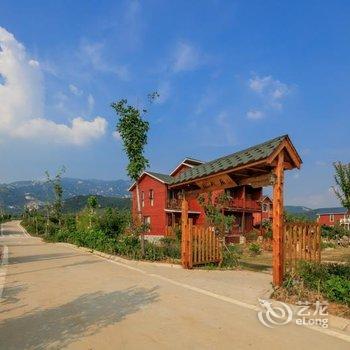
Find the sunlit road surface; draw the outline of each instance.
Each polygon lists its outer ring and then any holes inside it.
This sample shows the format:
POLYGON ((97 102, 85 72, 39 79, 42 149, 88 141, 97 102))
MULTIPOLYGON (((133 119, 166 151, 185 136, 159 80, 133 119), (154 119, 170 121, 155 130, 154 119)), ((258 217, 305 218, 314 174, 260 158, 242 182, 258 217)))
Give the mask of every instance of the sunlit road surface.
POLYGON ((2 225, 0 241, 2 248, 2 264, 0 276, 0 292, 2 296, 0 306, 0 350, 21 349, 217 349, 318 349, 350 349, 350 343, 346 341, 348 335, 344 332, 323 332, 292 324, 268 328, 259 323, 257 315, 258 297, 266 298, 269 294, 271 275, 244 271, 212 271, 196 270, 190 271, 179 268, 132 262, 124 263, 107 260, 65 245, 43 243, 40 239, 27 236, 16 221, 2 225))

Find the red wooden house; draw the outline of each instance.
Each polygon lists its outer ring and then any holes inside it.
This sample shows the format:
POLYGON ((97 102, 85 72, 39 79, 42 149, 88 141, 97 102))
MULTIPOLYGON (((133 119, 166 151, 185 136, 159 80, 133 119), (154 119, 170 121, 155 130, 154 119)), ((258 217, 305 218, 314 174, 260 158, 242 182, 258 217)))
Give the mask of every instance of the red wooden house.
POLYGON ((322 225, 328 226, 343 225, 345 228, 350 229, 350 213, 347 209, 343 208, 326 208, 324 209, 320 209, 317 213, 317 222, 321 224, 322 225))
POLYGON ((263 196, 260 202, 261 210, 254 213, 253 214, 253 221, 254 227, 260 227, 261 224, 265 221, 272 221, 272 206, 273 204, 271 199, 267 196, 263 196))
MULTIPOLYGON (((186 170, 202 164, 204 162, 190 158, 185 158, 169 175, 147 171, 142 174, 139 179, 139 188, 141 200, 141 211, 144 222, 149 224, 150 228, 148 234, 158 236, 169 235, 175 227, 180 225, 181 221, 181 200, 182 190, 169 190, 169 186, 172 182, 174 178, 186 170)), ((243 234, 249 232, 253 229, 253 213, 260 213, 261 209, 262 187, 256 188, 247 185, 233 188, 229 188, 225 190, 229 195, 232 198, 224 210, 225 214, 235 216, 235 222, 230 233, 229 231, 227 236, 233 236, 243 234)), ((194 224, 205 224, 205 215, 203 210, 197 199, 194 197, 188 199, 189 203, 189 215, 192 219, 194 224)), ((137 215, 136 183, 129 188, 132 193, 132 211, 135 218, 137 215)), ((215 198, 221 191, 217 191, 213 195, 215 198)))
MULTIPOLYGON (((190 158, 186 158, 169 174, 163 174, 147 171, 142 174, 138 181, 141 200, 141 212, 144 222, 148 223, 150 227, 148 234, 158 236, 168 235, 181 221, 181 201, 183 192, 197 194, 210 191, 210 187, 222 189, 213 191, 214 196, 223 191, 227 192, 231 199, 223 210, 225 214, 235 216, 235 223, 227 232, 228 239, 245 234, 253 229, 255 212, 261 215, 263 201, 262 189, 263 183, 272 183, 273 179, 272 172, 266 172, 266 169, 260 169, 259 164, 265 159, 276 152, 286 144, 292 149, 293 147, 287 135, 284 135, 247 149, 209 162, 204 162, 190 158), (254 170, 238 172, 234 178, 229 174, 220 176, 218 184, 214 184, 212 178, 213 174, 229 169, 242 167, 253 163, 258 165, 254 170), (251 183, 251 171, 261 174, 262 182, 251 183)), ((189 215, 192 219, 194 224, 205 224, 205 214, 195 195, 187 197, 189 208, 189 215)), ((137 205, 136 182, 129 189, 132 193, 132 211, 135 218, 137 215, 137 205)), ((293 161, 287 158, 286 164, 293 161)))
MULTIPOLYGON (((150 225, 149 235, 156 235, 158 236, 167 235, 170 229, 169 227, 173 227, 181 221, 181 199, 173 193, 168 188, 175 176, 188 169, 203 163, 201 161, 189 158, 185 158, 169 175, 147 171, 142 174, 138 181, 141 200, 141 211, 144 222, 150 225)), ((195 224, 200 224, 204 222, 204 214, 201 207, 197 201, 193 199, 189 204, 190 209, 189 214, 193 219, 195 224)), ((132 213, 135 218, 137 215, 137 205, 136 182, 129 189, 132 193, 132 213)))

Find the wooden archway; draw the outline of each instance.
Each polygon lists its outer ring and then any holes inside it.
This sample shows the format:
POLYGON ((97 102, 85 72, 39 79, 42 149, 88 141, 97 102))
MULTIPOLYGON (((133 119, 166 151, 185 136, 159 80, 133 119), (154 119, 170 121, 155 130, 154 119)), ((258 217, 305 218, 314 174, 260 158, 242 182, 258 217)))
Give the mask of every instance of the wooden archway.
MULTIPOLYGON (((275 149, 266 157, 243 165, 230 168, 217 172, 213 175, 196 178, 173 185, 169 188, 181 188, 184 192, 182 210, 182 228, 185 233, 188 228, 188 206, 187 199, 192 196, 196 196, 200 193, 224 189, 244 185, 249 185, 256 187, 273 186, 273 284, 277 286, 281 285, 283 278, 283 231, 284 220, 283 216, 284 208, 284 171, 296 168, 300 168, 302 161, 290 140, 288 136, 284 136, 280 143, 276 145, 275 149)), ((182 248, 182 258, 183 266, 188 267, 189 252, 188 249, 189 244, 187 235, 183 233, 182 248)))

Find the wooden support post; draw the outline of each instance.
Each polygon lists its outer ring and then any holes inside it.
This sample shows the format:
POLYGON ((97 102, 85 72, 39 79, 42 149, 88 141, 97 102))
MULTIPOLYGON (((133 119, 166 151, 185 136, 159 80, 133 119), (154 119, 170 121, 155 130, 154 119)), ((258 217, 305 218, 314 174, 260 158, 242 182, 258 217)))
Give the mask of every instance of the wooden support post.
POLYGON ((188 260, 188 264, 187 268, 192 269, 193 267, 193 245, 192 247, 193 240, 193 236, 192 238, 193 232, 193 219, 191 218, 192 219, 188 219, 188 225, 187 244, 188 260))
POLYGON ((188 247, 189 231, 188 210, 188 203, 185 197, 184 197, 182 201, 181 225, 182 233, 181 249, 182 265, 185 268, 189 268, 189 251, 188 247))
POLYGON ((284 173, 284 151, 281 151, 278 155, 277 164, 274 170, 276 176, 276 180, 273 187, 273 284, 276 286, 281 286, 283 279, 283 232, 283 220, 284 222, 283 213, 284 208, 283 197, 284 173))

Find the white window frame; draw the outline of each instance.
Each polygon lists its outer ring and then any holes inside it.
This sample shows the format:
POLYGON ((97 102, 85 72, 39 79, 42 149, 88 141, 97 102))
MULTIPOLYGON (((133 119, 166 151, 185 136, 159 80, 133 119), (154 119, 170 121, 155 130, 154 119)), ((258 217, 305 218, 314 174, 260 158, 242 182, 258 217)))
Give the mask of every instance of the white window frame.
POLYGON ((330 214, 329 217, 330 222, 334 222, 334 214, 330 214))
POLYGON ((144 202, 145 197, 144 192, 143 190, 141 193, 141 202, 143 204, 141 204, 143 208, 145 205, 145 200, 144 202))
POLYGON ((151 190, 150 188, 149 193, 150 204, 153 208, 154 204, 154 190, 152 189, 151 190))

